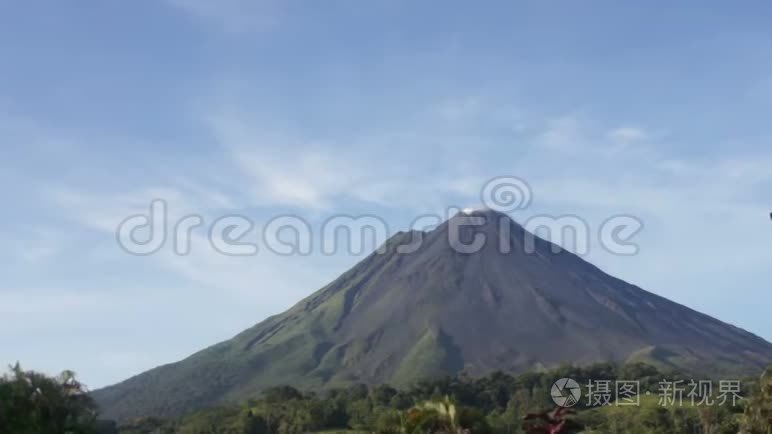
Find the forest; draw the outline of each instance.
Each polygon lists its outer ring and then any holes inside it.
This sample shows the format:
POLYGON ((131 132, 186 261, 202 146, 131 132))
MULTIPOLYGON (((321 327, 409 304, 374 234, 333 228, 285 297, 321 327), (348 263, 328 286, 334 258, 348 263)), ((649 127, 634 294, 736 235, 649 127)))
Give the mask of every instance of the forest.
POLYGON ((145 434, 293 434, 313 432, 324 433, 479 433, 483 434, 552 433, 652 433, 769 434, 772 429, 772 367, 759 377, 741 379, 731 401, 719 388, 700 387, 697 393, 690 393, 688 384, 708 384, 673 372, 664 372, 645 364, 616 365, 604 363, 587 366, 562 366, 552 370, 511 375, 498 372, 479 378, 460 376, 420 381, 401 391, 387 385, 368 386, 357 384, 321 391, 302 391, 289 386, 273 387, 244 402, 199 410, 174 419, 164 420, 150 416, 119 423, 99 418, 99 409, 71 370, 53 378, 14 365, 0 380, 0 434, 145 434), (555 380, 573 378, 581 387, 581 398, 569 408, 558 407, 553 400, 555 380), (599 385, 637 384, 636 396, 633 405, 624 405, 616 389, 599 385))

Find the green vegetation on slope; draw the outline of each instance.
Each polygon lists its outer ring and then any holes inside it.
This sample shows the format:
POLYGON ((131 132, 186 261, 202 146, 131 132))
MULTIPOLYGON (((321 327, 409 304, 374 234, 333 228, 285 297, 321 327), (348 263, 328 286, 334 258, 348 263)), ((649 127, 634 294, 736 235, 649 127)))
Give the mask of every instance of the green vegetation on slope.
POLYGON ((399 386, 408 385, 422 379, 452 375, 463 368, 463 359, 458 348, 454 346, 451 338, 439 330, 428 330, 418 341, 402 361, 393 377, 393 383, 399 386))

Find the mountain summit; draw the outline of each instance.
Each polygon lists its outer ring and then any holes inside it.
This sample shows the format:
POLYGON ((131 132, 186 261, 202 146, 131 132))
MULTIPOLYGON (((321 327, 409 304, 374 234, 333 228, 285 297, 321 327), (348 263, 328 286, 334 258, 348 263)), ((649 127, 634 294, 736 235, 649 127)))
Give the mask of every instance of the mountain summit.
POLYGON ((565 362, 580 364, 602 361, 644 361, 706 375, 754 373, 772 360, 772 344, 752 334, 615 278, 568 251, 554 252, 556 246, 531 234, 504 214, 489 210, 465 210, 429 232, 400 232, 350 270, 283 313, 271 317, 233 337, 178 362, 159 367, 93 393, 106 416, 122 420, 138 416, 174 416, 189 410, 253 396, 262 389, 281 384, 318 388, 361 382, 405 385, 422 378, 463 372, 477 376, 496 370, 515 372, 531 369, 541 369, 565 362), (481 234, 487 241, 478 249, 468 249, 481 234), (476 224, 467 224, 470 216, 476 224))

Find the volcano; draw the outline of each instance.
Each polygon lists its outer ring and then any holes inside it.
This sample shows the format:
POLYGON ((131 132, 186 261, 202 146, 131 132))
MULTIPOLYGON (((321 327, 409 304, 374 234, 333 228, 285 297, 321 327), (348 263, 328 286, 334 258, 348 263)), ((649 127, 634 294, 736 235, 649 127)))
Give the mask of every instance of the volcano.
POLYGON ((621 362, 640 361, 705 376, 755 374, 772 360, 772 344, 752 334, 610 276, 579 257, 529 233, 506 215, 490 210, 466 210, 430 231, 400 232, 350 270, 283 313, 270 317, 228 340, 194 354, 181 361, 159 367, 92 393, 107 417, 124 420, 140 416, 175 416, 194 409, 245 399, 268 387, 287 384, 302 388, 319 389, 356 383, 406 385, 420 379, 463 373, 475 376, 498 370, 509 372, 544 369, 563 363, 584 364, 603 361, 621 362), (465 248, 481 235, 488 241, 474 251, 465 248), (469 217, 482 224, 466 224, 469 217))

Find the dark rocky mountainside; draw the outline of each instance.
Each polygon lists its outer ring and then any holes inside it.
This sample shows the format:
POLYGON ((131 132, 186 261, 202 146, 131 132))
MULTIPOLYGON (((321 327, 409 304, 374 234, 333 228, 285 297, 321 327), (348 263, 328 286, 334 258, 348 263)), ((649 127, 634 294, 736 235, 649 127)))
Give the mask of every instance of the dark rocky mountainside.
POLYGON ((772 345, 757 336, 614 278, 570 252, 553 253, 551 244, 536 237, 534 249, 527 249, 530 234, 503 214, 490 211, 478 211, 453 217, 432 231, 399 233, 386 242, 384 253, 373 253, 334 281, 284 312, 269 318, 229 340, 206 349, 176 363, 161 366, 104 389, 92 392, 107 417, 123 420, 139 416, 174 416, 196 408, 244 399, 271 385, 288 384, 313 389, 360 382, 404 385, 421 378, 463 372, 478 376, 493 370, 516 371, 540 369, 567 362, 581 364, 602 361, 644 361, 701 375, 726 375, 758 372, 772 360, 772 345), (461 253, 449 241, 455 218, 481 217, 487 224, 460 228, 461 240, 467 241, 480 232, 490 241, 477 253, 461 253), (408 245, 421 236, 421 246, 413 253, 401 253, 399 247, 408 245), (500 253, 500 242, 511 243, 511 252, 500 253))

